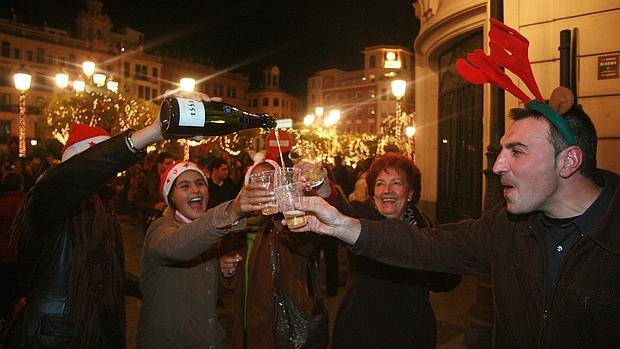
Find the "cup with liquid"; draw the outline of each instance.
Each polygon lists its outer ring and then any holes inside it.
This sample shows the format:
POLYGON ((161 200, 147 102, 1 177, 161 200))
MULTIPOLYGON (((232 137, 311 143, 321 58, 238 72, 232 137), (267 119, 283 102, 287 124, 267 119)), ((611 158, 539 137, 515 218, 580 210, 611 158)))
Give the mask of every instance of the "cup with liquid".
POLYGON ((293 162, 294 166, 302 171, 302 174, 309 183, 311 187, 317 187, 321 185, 327 176, 327 170, 322 165, 320 157, 318 156, 318 152, 314 146, 310 144, 298 144, 292 148, 289 154, 289 158, 293 162))
POLYGON ((307 224, 305 211, 299 209, 301 203, 301 199, 303 195, 303 183, 299 182, 281 186, 274 189, 276 199, 279 209, 283 214, 289 228, 298 228, 307 224))
MULTIPOLYGON (((275 170, 265 171, 253 174, 250 177, 250 183, 256 183, 256 182, 265 184, 265 190, 273 190, 275 186, 275 170)), ((274 214, 278 212, 278 206, 275 200, 263 204, 261 207, 261 213, 264 215, 270 215, 274 214)))
POLYGON ((298 168, 292 167, 286 167, 280 168, 275 170, 274 175, 274 187, 279 187, 288 184, 296 183, 301 182, 302 170, 298 168))

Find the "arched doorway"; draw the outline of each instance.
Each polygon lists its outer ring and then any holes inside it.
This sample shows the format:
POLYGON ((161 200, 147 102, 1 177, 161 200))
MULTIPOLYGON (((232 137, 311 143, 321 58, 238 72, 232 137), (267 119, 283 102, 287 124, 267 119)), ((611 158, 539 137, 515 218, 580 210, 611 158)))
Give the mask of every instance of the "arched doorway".
POLYGON ((472 85, 458 75, 455 68, 456 59, 462 57, 476 48, 483 48, 482 30, 478 30, 465 36, 438 56, 439 76, 439 99, 438 114, 439 118, 438 133, 438 183, 437 216, 440 223, 453 222, 466 218, 479 217, 482 209, 482 166, 483 144, 482 140, 483 124, 483 88, 479 85, 472 85))

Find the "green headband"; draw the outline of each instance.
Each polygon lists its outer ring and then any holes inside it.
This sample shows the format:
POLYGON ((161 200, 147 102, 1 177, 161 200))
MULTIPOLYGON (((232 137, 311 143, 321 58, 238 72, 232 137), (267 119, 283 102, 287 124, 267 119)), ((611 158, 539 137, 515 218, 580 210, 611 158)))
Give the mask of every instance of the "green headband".
POLYGON ((539 112, 545 117, 558 129, 560 133, 568 144, 570 146, 576 145, 576 142, 564 118, 552 109, 548 104, 539 102, 538 100, 534 99, 526 104, 526 109, 534 110, 539 112))

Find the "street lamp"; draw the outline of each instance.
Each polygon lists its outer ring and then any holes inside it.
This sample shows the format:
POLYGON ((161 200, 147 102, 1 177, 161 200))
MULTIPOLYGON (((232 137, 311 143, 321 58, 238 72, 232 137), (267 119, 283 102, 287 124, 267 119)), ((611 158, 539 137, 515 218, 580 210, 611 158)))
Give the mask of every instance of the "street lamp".
POLYGON ((63 72, 56 74, 55 79, 57 87, 64 90, 70 83, 74 91, 78 92, 82 92, 86 90, 89 81, 92 75, 92 84, 97 87, 101 87, 105 86, 109 91, 118 92, 118 82, 113 80, 101 72, 95 73, 96 67, 95 63, 91 61, 86 61, 82 63, 83 75, 72 82, 69 81, 69 75, 63 72))
POLYGON ((395 116, 396 120, 395 127, 395 135, 397 139, 400 139, 402 130, 403 130, 405 123, 402 119, 402 113, 401 100, 404 96, 406 91, 407 86, 407 82, 404 80, 398 79, 391 81, 391 87, 393 95, 396 97, 395 116))
POLYGON ((328 128, 336 124, 340 121, 341 114, 340 110, 335 109, 331 110, 330 110, 327 117, 325 117, 323 123, 326 128, 328 128))
POLYGON ((191 78, 181 78, 180 81, 180 89, 183 91, 189 92, 193 92, 195 88, 195 79, 191 78))
POLYGON ((95 86, 100 87, 104 86, 106 83, 106 75, 102 73, 95 73, 92 77, 95 86))
POLYGON ((55 77, 56 85, 61 89, 63 89, 67 87, 69 83, 69 75, 65 73, 57 73, 55 77))
POLYGON ((18 153, 19 157, 26 157, 26 121, 25 117, 26 109, 26 91, 30 88, 31 82, 31 75, 25 72, 19 72, 14 74, 14 82, 16 89, 20 90, 19 105, 18 128, 19 145, 18 148, 18 153))
POLYGON ((90 61, 84 61, 82 64, 83 71, 85 75, 89 78, 95 73, 95 68, 96 66, 94 62, 90 61))
POLYGON ((341 117, 341 111, 337 109, 332 109, 324 116, 325 112, 325 108, 320 106, 315 108, 314 113, 308 114, 304 117, 304 125, 309 127, 315 124, 315 123, 320 126, 321 125, 326 128, 333 126, 339 122, 341 117))

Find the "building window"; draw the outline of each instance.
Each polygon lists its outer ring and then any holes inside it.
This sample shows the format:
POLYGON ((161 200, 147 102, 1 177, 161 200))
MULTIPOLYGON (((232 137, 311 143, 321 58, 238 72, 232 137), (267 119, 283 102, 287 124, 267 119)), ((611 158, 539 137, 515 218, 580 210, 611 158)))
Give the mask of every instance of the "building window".
POLYGON ((10 43, 7 41, 2 41, 1 50, 1 56, 4 57, 10 57, 10 51, 11 51, 10 47, 10 43))
POLYGON ((227 94, 228 98, 236 98, 237 96, 236 91, 236 87, 234 86, 228 86, 227 89, 227 94))
POLYGON ((263 97, 263 100, 262 105, 266 107, 267 106, 269 106, 269 98, 267 97, 263 97))
POLYGON ((5 86, 12 86, 11 73, 9 68, 7 67, 0 67, 0 85, 5 86))
POLYGON ((275 107, 279 107, 280 103, 278 102, 280 101, 279 98, 278 99, 277 97, 273 99, 273 106, 275 107))
POLYGON ((34 55, 33 51, 29 50, 27 52, 27 60, 32 62, 33 60, 34 62, 34 55))
POLYGON ((257 98, 253 98, 252 101, 252 107, 256 107, 258 106, 258 102, 257 98))
POLYGON ((130 76, 130 63, 128 62, 124 62, 124 71, 123 73, 125 78, 129 78, 130 76))
POLYGON ((214 87, 213 94, 215 96, 223 96, 223 88, 222 84, 216 83, 215 85, 214 83, 214 87))
POLYGON ((376 57, 375 55, 371 55, 369 59, 369 68, 375 68, 376 66, 376 57))
POLYGON ((152 70, 152 74, 153 78, 155 78, 156 81, 158 78, 158 69, 157 67, 153 67, 152 70))
POLYGON ((44 49, 40 48, 38 48, 37 51, 37 55, 36 62, 39 63, 45 63, 45 54, 44 49))
POLYGON ((140 86, 142 85, 138 86, 138 97, 142 99, 144 99, 144 86, 140 86))
POLYGON ((8 138, 11 133, 11 121, 9 120, 0 120, 0 143, 1 143, 5 144, 8 138))
POLYGON ((16 59, 20 59, 21 57, 21 50, 19 48, 15 48, 14 51, 14 58, 16 59))
POLYGON ((3 111, 7 107, 10 106, 11 98, 11 94, 7 93, 0 93, 0 106, 5 107, 5 108, 2 108, 3 111))
POLYGON ((159 98, 158 93, 158 89, 154 89, 156 88, 152 89, 152 99, 157 99, 159 98))

